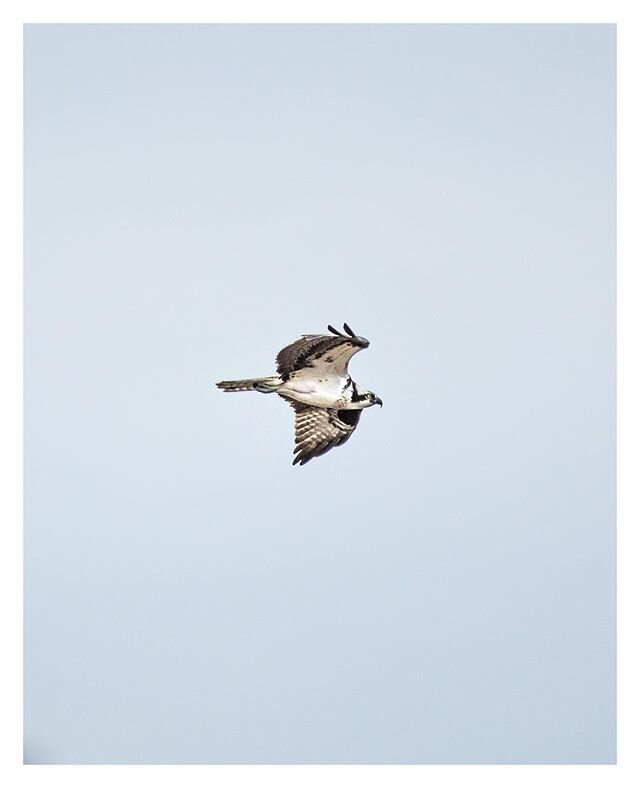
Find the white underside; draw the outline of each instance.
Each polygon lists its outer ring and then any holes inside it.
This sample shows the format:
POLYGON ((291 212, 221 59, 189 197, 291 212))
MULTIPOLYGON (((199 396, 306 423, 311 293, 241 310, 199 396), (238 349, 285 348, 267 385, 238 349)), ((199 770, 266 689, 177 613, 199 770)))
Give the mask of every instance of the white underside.
POLYGON ((334 408, 345 404, 344 395, 344 390, 347 383, 347 378, 331 377, 320 379, 293 377, 279 387, 278 393, 305 404, 326 408, 334 408))

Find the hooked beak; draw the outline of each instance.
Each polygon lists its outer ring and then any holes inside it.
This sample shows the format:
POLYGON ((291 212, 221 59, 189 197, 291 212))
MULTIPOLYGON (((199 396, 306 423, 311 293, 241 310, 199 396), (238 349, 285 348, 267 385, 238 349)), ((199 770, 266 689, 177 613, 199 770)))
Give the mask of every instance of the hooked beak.
POLYGON ((381 407, 383 406, 383 402, 379 397, 375 397, 372 402, 372 404, 377 404, 381 406, 381 407))

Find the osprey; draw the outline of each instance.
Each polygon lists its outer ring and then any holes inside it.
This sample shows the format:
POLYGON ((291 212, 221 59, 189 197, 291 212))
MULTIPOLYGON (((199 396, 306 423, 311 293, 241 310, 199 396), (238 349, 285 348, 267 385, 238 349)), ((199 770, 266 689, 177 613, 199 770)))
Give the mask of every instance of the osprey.
POLYGON ((279 352, 276 359, 277 374, 273 376, 235 381, 220 381, 216 386, 226 392, 256 391, 262 393, 276 393, 291 404, 295 412, 295 444, 293 464, 302 465, 347 441, 356 428, 363 409, 383 402, 373 392, 360 390, 348 373, 348 364, 353 355, 370 345, 367 339, 356 335, 345 322, 344 334, 329 325, 330 335, 305 335, 279 352))

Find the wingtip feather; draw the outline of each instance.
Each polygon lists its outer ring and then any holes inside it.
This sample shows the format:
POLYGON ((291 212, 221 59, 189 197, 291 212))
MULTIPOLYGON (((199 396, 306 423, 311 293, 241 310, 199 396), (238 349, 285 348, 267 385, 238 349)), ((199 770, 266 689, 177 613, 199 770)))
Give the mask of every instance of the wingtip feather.
POLYGON ((342 325, 346 333, 353 338, 356 336, 354 332, 349 326, 346 322, 342 325))

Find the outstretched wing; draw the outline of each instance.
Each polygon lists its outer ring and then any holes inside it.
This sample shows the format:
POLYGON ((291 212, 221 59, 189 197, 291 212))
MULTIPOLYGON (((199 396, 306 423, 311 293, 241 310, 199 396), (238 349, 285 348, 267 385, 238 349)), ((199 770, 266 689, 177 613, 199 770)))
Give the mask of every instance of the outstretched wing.
POLYGON ((286 380, 294 374, 309 369, 315 374, 333 375, 346 378, 348 363, 352 356, 359 351, 369 346, 369 341, 363 337, 356 336, 345 323, 346 334, 342 334, 329 326, 330 335, 305 335, 279 352, 276 361, 278 374, 286 380))
POLYGON ((295 447, 293 464, 305 464, 315 457, 322 455, 331 449, 346 442, 356 428, 362 411, 358 410, 338 410, 318 408, 301 403, 281 396, 289 402, 295 412, 295 447))

